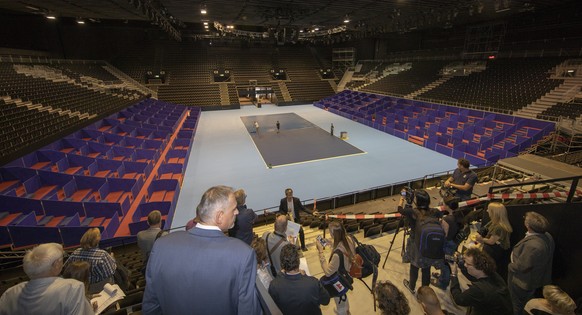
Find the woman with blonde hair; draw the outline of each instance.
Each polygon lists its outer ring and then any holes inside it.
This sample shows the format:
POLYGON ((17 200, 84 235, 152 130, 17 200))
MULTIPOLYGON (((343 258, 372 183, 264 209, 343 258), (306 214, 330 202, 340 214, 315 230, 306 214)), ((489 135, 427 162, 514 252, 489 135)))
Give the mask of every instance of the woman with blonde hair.
POLYGON ((65 265, 65 270, 68 265, 76 261, 87 261, 91 266, 89 277, 89 293, 95 293, 100 292, 105 284, 106 283, 113 283, 113 276, 117 267, 116 261, 114 259, 111 254, 104 250, 97 248, 101 239, 101 233, 99 228, 92 228, 87 230, 80 240, 80 248, 76 249, 69 257, 65 265))
POLYGON ((507 279, 507 269, 510 245, 510 236, 513 230, 509 222, 506 209, 504 205, 498 202, 492 202, 488 205, 487 212, 491 220, 484 226, 487 231, 486 235, 484 236, 478 234, 476 238, 477 242, 483 243, 483 250, 489 254, 494 260, 497 266, 497 272, 503 279, 507 279))
POLYGON ((541 314, 564 315, 575 315, 576 305, 573 299, 559 287, 554 285, 547 285, 543 287, 543 297, 545 298, 532 299, 527 303, 524 309, 529 314, 541 314), (544 312, 542 314, 538 311, 544 312))
MULTIPOLYGON (((329 233, 332 240, 331 253, 329 259, 325 259, 323 252, 323 246, 320 242, 316 241, 316 245, 318 252, 319 258, 323 271, 326 276, 331 276, 340 269, 340 258, 336 250, 339 250, 343 255, 344 270, 349 271, 351 267, 351 263, 355 255, 355 247, 351 240, 348 239, 347 234, 341 222, 337 221, 333 221, 329 223, 328 228, 329 233)), ((336 304, 335 314, 350 314, 347 295, 340 297, 333 297, 336 304)))

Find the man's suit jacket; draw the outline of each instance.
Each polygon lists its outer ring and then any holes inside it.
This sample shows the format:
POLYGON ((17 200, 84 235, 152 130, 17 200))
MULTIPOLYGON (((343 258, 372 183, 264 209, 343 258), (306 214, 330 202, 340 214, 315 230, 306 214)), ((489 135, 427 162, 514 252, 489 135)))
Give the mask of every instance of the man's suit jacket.
POLYGON ((513 282, 507 285, 515 285, 524 290, 534 290, 547 284, 551 283, 552 264, 555 245, 552 236, 548 233, 543 234, 536 234, 527 236, 516 244, 511 254, 512 261, 508 266, 509 278, 513 282))
POLYGON ((256 213, 251 209, 247 208, 245 204, 237 207, 239 213, 236 217, 235 224, 233 228, 229 229, 228 233, 230 237, 235 237, 250 245, 252 241, 254 235, 253 230, 253 225, 257 217, 256 213))
POLYGON ((255 286, 257 263, 254 250, 239 239, 227 237, 223 232, 216 230, 204 230, 197 226, 188 231, 175 232, 156 240, 147 266, 146 277, 147 286, 144 295, 142 307, 144 314, 260 314, 261 310, 255 286))
MULTIPOLYGON (((294 214, 293 212, 294 221, 298 223, 300 222, 299 210, 306 212, 304 213, 312 214, 312 213, 305 209, 305 208, 301 203, 301 202, 298 197, 293 197, 293 202, 294 214)), ((287 198, 284 198, 280 200, 279 212, 286 215, 288 214, 288 207, 287 198)))
MULTIPOLYGON (((148 259, 150 253, 157 236, 161 230, 161 228, 151 228, 138 232, 137 237, 137 244, 140 249, 144 255, 144 259, 148 259)), ((167 232, 163 232, 161 236, 169 234, 167 232)))

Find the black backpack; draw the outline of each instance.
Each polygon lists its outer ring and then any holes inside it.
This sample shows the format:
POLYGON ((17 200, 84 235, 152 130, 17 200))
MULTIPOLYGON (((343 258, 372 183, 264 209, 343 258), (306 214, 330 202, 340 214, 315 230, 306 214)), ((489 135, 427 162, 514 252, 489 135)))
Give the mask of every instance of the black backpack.
POLYGON ((442 259, 444 256, 444 245, 446 241, 445 233, 440 223, 437 218, 427 217, 418 221, 415 230, 415 242, 421 256, 425 258, 434 259, 442 259))
MULTIPOLYGON (((375 293, 374 291, 378 276, 378 267, 381 257, 379 253, 373 245, 363 244, 358 241, 353 235, 350 235, 352 239, 356 245, 355 250, 356 254, 360 255, 363 261, 362 268, 362 276, 358 279, 363 282, 365 286, 369 289, 373 296, 373 301, 375 301, 375 293), (373 275, 372 279, 372 283, 371 287, 362 279, 370 276, 368 275, 373 275)), ((376 310, 376 305, 374 302, 374 310, 376 310)))
POLYGON ((374 246, 360 243, 352 234, 351 236, 356 245, 355 252, 361 256, 363 260, 362 271, 362 278, 366 278, 368 276, 372 274, 377 273, 377 270, 381 257, 377 250, 376 250, 374 246))

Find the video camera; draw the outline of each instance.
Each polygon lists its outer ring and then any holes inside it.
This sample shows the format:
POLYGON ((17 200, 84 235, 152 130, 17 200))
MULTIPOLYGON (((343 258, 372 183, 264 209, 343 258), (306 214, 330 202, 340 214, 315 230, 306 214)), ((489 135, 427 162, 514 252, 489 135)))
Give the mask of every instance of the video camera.
POLYGON ((404 197, 407 204, 410 205, 414 202, 415 196, 415 191, 413 188, 409 187, 404 187, 401 192, 401 196, 404 197))

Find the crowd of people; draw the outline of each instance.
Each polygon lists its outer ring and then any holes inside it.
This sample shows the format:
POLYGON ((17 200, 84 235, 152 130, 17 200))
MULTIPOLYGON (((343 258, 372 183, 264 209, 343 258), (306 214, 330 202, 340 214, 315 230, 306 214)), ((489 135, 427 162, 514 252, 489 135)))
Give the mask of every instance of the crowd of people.
MULTIPOLYGON (((253 233, 253 225, 257 217, 252 209, 247 208, 245 191, 216 185, 205 192, 196 208, 196 216, 187 230, 168 233, 162 230, 160 211, 152 211, 148 216, 148 229, 137 234, 138 245, 144 256, 146 285, 142 305, 143 314, 262 314, 262 305, 256 286, 260 283, 283 314, 322 314, 320 307, 334 301, 335 314, 352 314, 347 294, 338 295, 300 268, 300 258, 307 249, 303 229, 299 230, 299 243, 286 233, 289 220, 299 222, 299 210, 311 214, 293 194, 293 189, 286 189, 273 228, 259 237, 253 233)), ((411 292, 426 314, 452 314, 444 310, 432 285, 439 290, 449 290, 454 304, 467 307, 467 314, 543 314, 574 314, 575 304, 565 292, 551 284, 552 259, 555 246, 546 218, 535 212, 528 212, 523 220, 528 234, 512 248, 509 241, 513 230, 507 216, 507 209, 500 203, 492 202, 486 207, 489 220, 475 240, 483 246, 468 248, 460 255, 458 234, 462 227, 457 212, 459 197, 446 200, 447 215, 430 207, 431 198, 426 191, 418 190, 411 196, 403 193, 397 210, 408 220, 409 234, 403 261, 410 264, 409 275, 400 286, 388 281, 379 281, 373 289, 379 311, 383 314, 411 314, 410 301, 402 290, 411 292), (426 229, 432 229, 432 239, 441 242, 440 248, 425 248, 424 238, 426 229), (466 288, 459 281, 459 271, 470 285, 466 288), (420 272, 422 273, 420 287, 415 286, 420 272), (543 298, 536 298, 536 292, 543 290, 543 298), (431 274, 432 267, 439 269, 440 274, 431 274)), ((61 245, 52 243, 39 245, 26 253, 22 266, 30 279, 7 290, 0 298, 0 314, 94 314, 97 306, 90 303, 91 296, 103 289, 104 283, 113 283, 118 266, 113 254, 98 247, 101 238, 100 229, 87 230, 81 239, 81 246, 66 259, 61 245)), ((356 255, 355 245, 340 221, 330 221, 327 227, 329 242, 316 241, 317 256, 324 277, 329 277, 350 271, 356 255), (329 246, 329 255, 324 254, 325 246, 329 246)), ((471 176, 466 176, 469 187, 456 183, 454 178, 448 185, 458 185, 464 192, 472 190, 471 176)), ((463 178, 465 163, 459 160, 460 175, 455 178, 463 178)))

